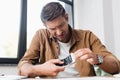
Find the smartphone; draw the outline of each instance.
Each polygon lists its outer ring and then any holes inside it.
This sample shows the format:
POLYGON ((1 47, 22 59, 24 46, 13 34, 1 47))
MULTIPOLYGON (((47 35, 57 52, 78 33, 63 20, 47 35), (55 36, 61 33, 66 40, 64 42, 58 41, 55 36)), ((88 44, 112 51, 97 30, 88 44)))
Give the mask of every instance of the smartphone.
POLYGON ((74 55, 71 53, 70 55, 63 59, 60 60, 64 62, 63 64, 55 64, 58 66, 65 66, 71 64, 73 64, 75 61, 74 55))

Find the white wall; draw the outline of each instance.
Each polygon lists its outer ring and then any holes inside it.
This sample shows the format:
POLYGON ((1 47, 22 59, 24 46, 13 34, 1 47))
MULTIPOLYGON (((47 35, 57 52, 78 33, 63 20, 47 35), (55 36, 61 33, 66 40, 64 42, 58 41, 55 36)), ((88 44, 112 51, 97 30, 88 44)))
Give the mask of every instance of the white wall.
POLYGON ((74 0, 74 18, 75 18, 74 20, 75 28, 86 29, 88 29, 94 32, 101 40, 106 46, 107 47, 109 51, 113 52, 118 58, 120 58, 119 51, 118 51, 120 48, 120 36, 119 38, 120 32, 120 26, 119 28, 120 24, 120 0, 74 0))
POLYGON ((120 59, 120 0, 112 0, 112 4, 113 8, 112 6, 113 12, 113 24, 114 22, 113 26, 114 34, 115 48, 115 52, 119 59, 120 59))
POLYGON ((92 31, 97 35, 98 35, 100 39, 104 41, 104 29, 103 24, 104 26, 103 21, 103 11, 102 4, 102 0, 74 0, 74 6, 75 4, 74 9, 75 13, 74 11, 75 16, 74 14, 75 19, 74 24, 75 22, 75 28, 86 29, 88 29, 92 31))

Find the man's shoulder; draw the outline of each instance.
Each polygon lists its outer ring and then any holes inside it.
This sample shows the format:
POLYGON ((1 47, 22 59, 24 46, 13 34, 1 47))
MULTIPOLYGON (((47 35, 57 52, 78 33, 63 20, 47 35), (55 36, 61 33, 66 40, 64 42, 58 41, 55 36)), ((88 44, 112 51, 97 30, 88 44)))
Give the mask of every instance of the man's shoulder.
POLYGON ((79 29, 75 29, 73 30, 79 34, 84 34, 88 33, 88 34, 93 32, 90 30, 79 29))
POLYGON ((92 39, 96 39, 96 37, 92 31, 90 30, 77 29, 74 29, 73 34, 73 36, 75 36, 77 40, 78 38, 82 40, 88 39, 86 40, 92 39))
POLYGON ((44 40, 50 38, 51 36, 50 32, 46 29, 40 29, 36 31, 35 36, 39 38, 39 39, 43 39, 44 40))
POLYGON ((94 33, 90 30, 77 29, 74 29, 73 32, 73 36, 77 36, 79 38, 89 37, 94 35, 94 33))
POLYGON ((47 35, 51 33, 46 29, 39 29, 35 32, 41 35, 47 35))
POLYGON ((43 29, 39 29, 36 31, 42 33, 48 31, 47 29, 41 28, 43 29))

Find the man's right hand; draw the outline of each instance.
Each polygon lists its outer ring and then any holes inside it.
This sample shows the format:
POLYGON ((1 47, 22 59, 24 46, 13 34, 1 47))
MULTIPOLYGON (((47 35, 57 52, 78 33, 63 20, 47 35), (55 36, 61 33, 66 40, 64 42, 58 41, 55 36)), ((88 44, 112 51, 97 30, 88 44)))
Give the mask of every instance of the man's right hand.
POLYGON ((63 62, 58 59, 52 59, 42 64, 32 65, 28 63, 23 65, 21 69, 21 71, 25 77, 27 74, 27 76, 34 77, 42 75, 50 76, 54 76, 53 77, 57 75, 60 71, 64 71, 65 67, 63 66, 57 66, 54 64, 63 64, 63 62))

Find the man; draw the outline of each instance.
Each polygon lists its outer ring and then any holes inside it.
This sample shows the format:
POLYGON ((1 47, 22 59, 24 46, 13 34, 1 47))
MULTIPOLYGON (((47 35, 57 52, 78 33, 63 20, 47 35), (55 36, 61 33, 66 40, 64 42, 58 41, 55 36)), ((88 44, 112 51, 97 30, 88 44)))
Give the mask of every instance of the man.
POLYGON ((105 71, 111 74, 119 73, 120 71, 120 65, 118 60, 114 55, 110 53, 100 41, 91 31, 85 30, 80 30, 72 29, 70 25, 68 23, 68 15, 65 11, 62 5, 56 2, 51 2, 44 6, 41 13, 41 19, 44 24, 46 27, 46 29, 42 29, 38 30, 34 36, 30 46, 23 57, 20 61, 18 65, 19 74, 22 75, 30 77, 42 76, 57 77, 72 77, 91 76, 95 76, 94 65, 96 65, 98 66, 105 71), (74 63, 70 65, 67 63, 65 62, 69 62, 69 59, 67 58, 70 58, 71 61, 70 62, 74 62, 74 63), (65 57, 65 61, 60 59, 64 59, 65 57), (67 57, 71 55, 71 57, 69 57, 67 57), (75 59, 75 63, 74 61, 75 59))

